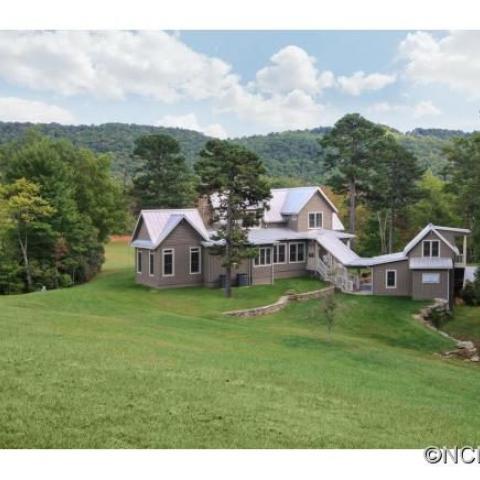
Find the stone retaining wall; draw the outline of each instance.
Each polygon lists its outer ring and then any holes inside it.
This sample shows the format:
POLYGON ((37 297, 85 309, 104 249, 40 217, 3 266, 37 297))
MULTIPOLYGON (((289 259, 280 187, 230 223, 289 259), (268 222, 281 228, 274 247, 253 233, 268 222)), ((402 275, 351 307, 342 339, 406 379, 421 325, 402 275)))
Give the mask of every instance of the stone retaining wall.
POLYGON ((448 301, 441 299, 435 299, 433 304, 421 309, 419 313, 413 316, 417 320, 419 321, 427 327, 435 331, 441 335, 455 342, 456 348, 453 350, 441 353, 443 356, 450 357, 456 357, 461 358, 467 361, 480 362, 480 356, 478 351, 473 342, 467 340, 467 341, 457 339, 436 327, 432 322, 432 318, 438 318, 438 315, 443 315, 447 316, 451 314, 449 310, 448 301))
POLYGON ((322 289, 308 292, 295 294, 289 294, 282 296, 273 304, 247 309, 224 312, 225 315, 237 317, 253 317, 275 313, 285 308, 290 303, 300 301, 298 302, 307 301, 313 299, 323 298, 323 297, 334 294, 335 289, 334 285, 322 289))

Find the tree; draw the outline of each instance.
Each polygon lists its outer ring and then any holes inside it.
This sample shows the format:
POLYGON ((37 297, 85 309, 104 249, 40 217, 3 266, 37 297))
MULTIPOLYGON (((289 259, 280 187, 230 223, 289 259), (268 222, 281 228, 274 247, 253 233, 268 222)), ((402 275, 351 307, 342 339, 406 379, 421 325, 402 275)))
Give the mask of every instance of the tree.
POLYGON ((347 193, 349 205, 349 231, 354 234, 356 230, 356 209, 358 201, 372 188, 372 178, 375 173, 375 161, 378 155, 380 145, 385 135, 385 129, 367 120, 357 113, 346 115, 335 123, 334 128, 321 139, 320 144, 325 150, 325 158, 324 163, 326 172, 329 176, 327 183, 338 193, 347 193))
POLYGON ((200 159, 194 167, 200 178, 199 189, 200 194, 209 195, 214 193, 218 195, 219 205, 215 220, 220 222, 215 239, 219 244, 212 249, 212 253, 223 256, 223 265, 226 271, 225 292, 226 297, 231 297, 231 274, 233 266, 238 263, 244 258, 252 257, 255 253, 248 242, 248 229, 259 223, 270 196, 270 192, 267 181, 263 177, 265 170, 257 155, 239 145, 232 144, 227 141, 210 140, 200 153, 200 159))
POLYGON ((446 190, 455 194, 455 205, 459 214, 463 219, 463 223, 472 230, 472 255, 475 260, 480 260, 480 149, 480 132, 476 132, 466 138, 456 138, 450 146, 445 151, 449 164, 446 172, 449 180, 446 190))
MULTIPOLYGON (((38 195, 55 210, 55 214, 45 218, 42 223, 43 230, 36 228, 29 233, 28 251, 30 271, 33 281, 52 288, 73 283, 80 283, 90 279, 99 271, 104 259, 103 244, 114 230, 122 231, 126 215, 125 201, 117 182, 110 176, 110 158, 105 155, 96 155, 85 149, 77 148, 67 141, 50 139, 33 130, 26 133, 24 137, 1 146, 0 152, 2 175, 1 180, 6 188, 23 178, 37 186, 39 190, 38 195), (66 279, 67 274, 71 280, 66 279)), ((18 248, 13 248, 7 231, 4 250, 12 262, 17 262, 18 248)), ((2 291, 7 292, 12 290, 7 284, 2 291)))
POLYGON ((181 152, 179 144, 172 136, 162 134, 140 136, 135 142, 134 155, 140 162, 137 172, 133 180, 133 194, 138 205, 138 209, 147 208, 179 208, 192 205, 194 198, 194 191, 192 177, 186 164, 185 159, 181 152))
POLYGON ((420 195, 420 199, 416 202, 411 204, 408 214, 410 221, 408 233, 410 237, 421 228, 430 223, 438 225, 450 225, 455 226, 461 224, 462 220, 457 214, 455 210, 455 204, 456 200, 455 195, 451 192, 447 191, 447 183, 434 175, 429 169, 422 177, 418 184, 420 195))
POLYGON ((329 339, 331 342, 331 334, 336 322, 336 309, 337 305, 333 293, 331 295, 327 295, 323 300, 322 306, 323 308, 323 312, 326 322, 328 333, 329 339))
POLYGON ((378 155, 374 177, 374 188, 370 189, 366 194, 367 203, 378 219, 379 235, 382 253, 392 252, 394 247, 398 217, 400 213, 405 211, 408 206, 417 201, 420 195, 420 191, 417 185, 422 173, 415 156, 399 144, 392 135, 387 135, 379 145, 381 148, 378 155))
POLYGON ((50 226, 44 221, 54 214, 56 210, 47 203, 44 199, 39 196, 40 189, 39 186, 23 178, 16 181, 11 185, 5 186, 0 190, 0 197, 5 203, 6 216, 10 226, 15 233, 22 256, 25 272, 28 292, 32 290, 33 286, 31 270, 29 258, 29 239, 32 232, 38 230, 51 232, 50 226))

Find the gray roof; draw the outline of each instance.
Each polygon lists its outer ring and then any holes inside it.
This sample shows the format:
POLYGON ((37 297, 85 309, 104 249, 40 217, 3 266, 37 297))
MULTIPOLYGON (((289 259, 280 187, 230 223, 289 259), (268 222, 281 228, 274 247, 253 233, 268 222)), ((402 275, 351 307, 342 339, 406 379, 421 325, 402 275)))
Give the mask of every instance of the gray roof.
POLYGON ((466 229, 454 228, 451 227, 437 226, 430 223, 419 232, 405 247, 403 251, 406 254, 410 252, 428 233, 432 232, 448 246, 452 251, 458 255, 459 251, 457 247, 449 242, 441 233, 442 230, 456 232, 462 234, 469 234, 470 230, 466 229))
POLYGON ((379 265, 392 262, 403 261, 407 260, 407 256, 402 252, 397 252, 395 253, 387 254, 366 258, 358 257, 355 261, 350 262, 348 266, 352 266, 365 267, 379 265))
POLYGON ((173 230, 182 220, 187 221, 199 234, 204 240, 208 240, 209 236, 202 219, 197 209, 161 209, 157 210, 142 210, 133 233, 133 238, 135 235, 141 220, 143 219, 151 241, 141 240, 132 240, 131 245, 138 248, 155 249, 173 230))
MULTIPOLYGON (((320 187, 316 186, 308 186, 306 187, 282 188, 270 190, 271 198, 269 201, 269 209, 264 212, 264 221, 267 223, 282 223, 286 221, 285 216, 290 215, 295 215, 299 214, 305 205, 317 191, 332 209, 333 213, 332 224, 333 230, 344 230, 344 226, 338 216, 337 209, 320 187)), ((219 194, 214 194, 209 197, 213 208, 218 208, 219 202, 219 194)))
POLYGON ((428 257, 412 257, 409 261, 409 268, 413 270, 419 269, 424 270, 453 269, 453 262, 451 258, 441 257, 436 257, 432 258, 428 257))

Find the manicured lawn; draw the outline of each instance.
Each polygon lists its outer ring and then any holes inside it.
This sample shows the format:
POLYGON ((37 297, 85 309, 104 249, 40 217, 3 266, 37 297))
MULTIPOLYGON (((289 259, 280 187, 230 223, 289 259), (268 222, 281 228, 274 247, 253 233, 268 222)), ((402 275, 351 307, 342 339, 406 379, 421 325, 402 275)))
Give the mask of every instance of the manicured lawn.
POLYGON ((296 279, 265 286, 235 289, 235 299, 223 299, 221 291, 197 288, 156 291, 133 284, 132 254, 123 243, 110 244, 104 273, 88 285, 65 290, 0 298, 0 448, 113 448, 118 447, 149 448, 263 448, 424 447, 428 445, 477 445, 480 441, 480 419, 477 415, 480 369, 474 365, 441 358, 433 353, 452 347, 449 341, 420 325, 410 317, 422 304, 406 299, 337 295, 338 322, 329 341, 319 301, 291 305, 276 315, 245 319, 223 317, 223 310, 270 303, 287 289, 308 290, 319 287, 318 280, 296 279))
POLYGON ((453 319, 446 324, 442 329, 457 338, 472 340, 480 346, 480 307, 458 306, 455 310, 453 319))

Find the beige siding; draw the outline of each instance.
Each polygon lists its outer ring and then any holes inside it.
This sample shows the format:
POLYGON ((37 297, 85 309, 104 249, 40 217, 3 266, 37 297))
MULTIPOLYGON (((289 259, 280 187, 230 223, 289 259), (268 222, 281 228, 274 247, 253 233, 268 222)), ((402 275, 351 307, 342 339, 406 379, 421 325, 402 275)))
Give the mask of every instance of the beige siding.
POLYGON ((328 229, 332 229, 332 217, 333 211, 331 207, 320 194, 317 192, 307 203, 298 215, 289 218, 288 227, 298 231, 308 231, 308 216, 309 212, 323 212, 323 228, 328 229))
POLYGON ((412 272, 412 298, 418 300, 438 298, 449 299, 449 293, 450 273, 448 270, 438 271, 434 271, 430 270, 426 271, 416 270, 412 272), (422 273, 440 273, 440 284, 422 284, 422 273))
MULTIPOLYGON (((149 276, 149 250, 143 249, 135 249, 135 268, 136 282, 145 285, 153 287, 157 287, 157 280, 156 276, 149 276), (138 274, 137 257, 137 252, 140 252, 142 259, 142 272, 138 274)), ((155 264, 155 269, 157 272, 157 267, 155 264)))
POLYGON ((149 276, 148 250, 143 250, 143 269, 142 274, 136 274, 136 279, 138 283, 156 287, 198 285, 203 283, 203 273, 204 253, 200 243, 202 238, 184 219, 170 234, 154 252, 154 276, 149 276), (163 264, 163 260, 162 249, 174 248, 174 276, 162 276, 163 264), (190 247, 201 247, 202 273, 198 274, 190 274, 190 247))
MULTIPOLYGON (((222 265, 223 258, 219 256, 210 254, 207 249, 205 252, 205 264, 204 281, 206 286, 213 287, 218 287, 219 283, 220 275, 225 274, 225 269, 222 265)), ((250 276, 249 259, 244 259, 237 267, 232 270, 231 280, 234 285, 236 282, 236 276, 240 273, 246 273, 250 276)))
POLYGON ((408 267, 408 261, 393 262, 372 267, 373 281, 373 294, 378 295, 409 296, 411 292, 411 282, 410 271, 408 267), (386 288, 386 270, 396 270, 397 274, 396 281, 396 288, 386 288))
POLYGON ((137 229, 137 233, 134 238, 134 240, 138 239, 139 240, 151 240, 144 222, 141 218, 140 223, 140 224, 137 229))
POLYGON ((440 257, 447 257, 454 258, 454 253, 437 235, 433 232, 431 232, 423 238, 411 251, 409 254, 409 257, 423 257, 423 240, 439 240, 440 244, 439 243, 440 249, 440 257))

